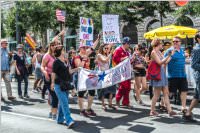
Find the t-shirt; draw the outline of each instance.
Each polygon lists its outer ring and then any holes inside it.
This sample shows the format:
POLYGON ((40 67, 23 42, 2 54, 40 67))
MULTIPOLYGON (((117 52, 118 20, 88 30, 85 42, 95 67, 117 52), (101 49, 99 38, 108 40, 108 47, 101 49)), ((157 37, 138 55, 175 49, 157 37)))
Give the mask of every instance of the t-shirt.
POLYGON ((44 59, 48 62, 47 63, 45 69, 49 75, 52 73, 52 67, 55 60, 55 58, 49 54, 47 53, 46 53, 43 58, 44 59))
POLYGON ((16 54, 14 55, 14 59, 16 62, 17 67, 21 75, 27 74, 28 72, 26 66, 26 59, 25 55, 21 56, 20 56, 16 54))
MULTIPOLYGON (((167 66, 168 74, 168 78, 186 78, 185 63, 185 54, 183 50, 181 48, 180 51, 176 51, 174 54, 174 55, 171 56, 171 59, 167 66)), ((166 57, 168 54, 170 50, 171 52, 174 48, 172 47, 168 49, 167 49, 164 55, 166 57)))
POLYGON ((57 74, 56 75, 55 82, 55 84, 58 84, 62 81, 60 80, 66 81, 70 81, 71 80, 71 76, 69 72, 69 66, 68 68, 67 64, 64 63, 58 59, 56 59, 53 64, 53 73, 57 74))

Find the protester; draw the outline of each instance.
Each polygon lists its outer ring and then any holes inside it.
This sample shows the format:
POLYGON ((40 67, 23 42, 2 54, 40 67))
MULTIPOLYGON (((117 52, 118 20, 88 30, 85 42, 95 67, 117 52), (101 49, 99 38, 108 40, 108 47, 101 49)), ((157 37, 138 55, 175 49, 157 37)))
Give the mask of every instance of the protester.
MULTIPOLYGON (((85 91, 79 91, 78 94, 78 102, 80 109, 80 114, 84 116, 89 116, 87 115, 96 116, 96 114, 91 108, 93 101, 93 99, 95 95, 95 90, 89 90, 88 93, 89 93, 88 100, 88 106, 86 111, 83 106, 84 98, 83 100, 84 94, 87 92, 85 91)), ((89 60, 88 56, 86 52, 87 47, 88 48, 87 46, 80 46, 79 49, 79 55, 77 55, 74 59, 74 64, 75 68, 80 67, 87 68, 85 69, 90 69, 90 58, 89 60)), ((78 76, 77 73, 75 77, 76 78, 75 81, 75 85, 77 89, 78 76)))
POLYGON ((55 91, 50 88, 51 82, 51 78, 53 62, 55 61, 54 51, 55 49, 55 42, 51 42, 49 45, 48 51, 44 56, 42 60, 41 69, 45 77, 44 78, 44 86, 43 90, 45 93, 45 89, 48 89, 49 92, 51 97, 51 112, 49 114, 49 118, 52 118, 54 120, 56 119, 57 115, 58 99, 56 95, 55 91))
POLYGON ((169 52, 168 56, 164 58, 160 50, 162 49, 162 45, 159 39, 154 39, 151 44, 153 48, 153 51, 151 53, 151 61, 156 63, 161 67, 160 71, 160 75, 161 79, 159 80, 155 80, 151 79, 150 84, 154 89, 154 94, 152 100, 151 107, 150 116, 157 116, 158 114, 159 113, 155 111, 155 106, 158 99, 161 93, 161 90, 163 93, 164 101, 168 111, 168 114, 171 116, 176 115, 176 112, 173 111, 170 105, 169 96, 168 87, 168 83, 166 75, 165 65, 169 62, 170 58, 174 53, 174 51, 169 52))
MULTIPOLYGON (((126 81, 120 83, 119 86, 116 96, 116 103, 119 107, 120 105, 120 101, 123 96, 122 106, 123 105, 129 107, 127 108, 132 108, 132 106, 130 104, 129 98, 129 94, 131 87, 131 82, 130 80, 126 80, 126 81)), ((121 46, 115 50, 114 54, 113 55, 113 60, 116 65, 118 64, 124 60, 128 58, 129 58, 130 54, 128 51, 129 51, 130 43, 130 38, 128 37, 124 37, 123 39, 122 46, 121 46)))
MULTIPOLYGON (((110 67, 111 60, 113 51, 113 49, 110 53, 110 48, 108 44, 102 44, 99 49, 99 51, 97 57, 98 66, 98 70, 104 71, 109 69, 110 67)), ((102 103, 102 108, 103 110, 107 110, 107 108, 104 101, 104 98, 108 98, 109 99, 108 102, 108 107, 116 110, 116 108, 117 107, 113 106, 112 101, 114 94, 115 96, 116 91, 115 86, 110 86, 112 87, 102 88, 104 89, 99 89, 98 92, 99 99, 101 99, 102 103)))
POLYGON ((28 94, 28 73, 27 66, 26 55, 24 51, 23 52, 23 47, 25 47, 21 44, 18 44, 17 46, 17 50, 18 50, 16 54, 14 55, 15 65, 16 70, 16 74, 18 85, 18 94, 19 98, 23 99, 21 87, 22 80, 24 80, 25 85, 24 86, 24 97, 26 98, 30 98, 28 94))
MULTIPOLYGON (((70 64, 71 67, 73 64, 73 60, 76 55, 76 52, 74 48, 73 47, 69 48, 71 49, 69 52, 69 54, 68 59, 70 60, 68 60, 70 64)), ((77 88, 74 88, 71 92, 72 97, 75 97, 76 95, 76 90, 75 89, 77 88)), ((74 72, 73 76, 73 80, 72 81, 74 85, 75 83, 75 75, 76 75, 74 72)))
POLYGON ((57 123, 59 124, 63 124, 65 119, 67 127, 70 128, 73 126, 74 122, 70 114, 68 97, 69 93, 69 87, 68 89, 67 83, 70 84, 71 80, 70 78, 71 76, 69 69, 69 64, 67 65, 65 61, 65 52, 64 47, 58 48, 60 47, 56 47, 55 51, 54 51, 56 59, 53 64, 53 71, 52 76, 51 89, 55 89, 54 90, 59 100, 58 113, 57 123), (61 85, 62 84, 66 85, 63 89, 61 85), (66 84, 64 84, 65 82, 66 84))
MULTIPOLYGON (((153 47, 151 46, 149 46, 148 51, 145 56, 145 60, 148 65, 147 66, 148 69, 148 66, 151 61, 151 52, 153 49, 153 47)), ((153 88, 150 84, 148 87, 149 91, 149 96, 151 100, 153 96, 153 88)))
POLYGON ((168 75, 169 87, 169 91, 174 94, 177 94, 177 90, 179 90, 182 106, 181 112, 184 113, 186 113, 187 109, 186 108, 186 102, 188 87, 187 78, 186 80, 185 62, 185 54, 183 50, 181 48, 181 38, 179 37, 174 37, 173 40, 173 46, 168 49, 167 50, 165 53, 165 57, 167 57, 169 52, 173 50, 175 50, 174 56, 173 54, 171 57, 171 59, 167 66, 168 70, 168 75))
POLYGON ((191 59, 192 59, 191 62, 191 66, 194 70, 194 77, 196 84, 195 92, 194 97, 187 112, 184 115, 183 113, 183 118, 188 121, 195 122, 197 122, 193 117, 192 111, 193 109, 198 103, 200 99, 200 55, 199 57, 200 53, 200 33, 197 33, 195 36, 196 45, 193 50, 192 52, 191 59))
MULTIPOLYGON (((9 58, 13 58, 10 56, 12 56, 12 52, 11 54, 8 53, 7 46, 8 43, 6 39, 2 39, 1 42, 1 78, 3 78, 6 88, 8 100, 13 100, 16 98, 12 96, 12 90, 10 82, 10 78, 9 74, 10 68, 10 61, 11 59, 9 58)), ((1 94, 1 99, 2 101, 5 100, 2 95, 2 92, 1 94)))
POLYGON ((132 64, 133 64, 134 73, 135 79, 134 78, 135 82, 135 92, 134 97, 137 103, 141 105, 145 105, 142 100, 140 94, 141 96, 141 93, 147 89, 146 74, 146 65, 147 65, 145 61, 145 59, 143 55, 144 53, 143 54, 144 49, 142 45, 139 44, 135 46, 135 49, 132 60, 133 60, 132 64))
MULTIPOLYGON (((33 55, 32 64, 34 65, 35 71, 35 80, 33 88, 33 90, 38 92, 42 90, 41 87, 43 75, 42 74, 41 68, 42 58, 41 49, 42 48, 38 47, 36 48, 36 52, 34 56, 33 55)), ((43 94, 42 96, 43 100, 45 98, 43 94)))

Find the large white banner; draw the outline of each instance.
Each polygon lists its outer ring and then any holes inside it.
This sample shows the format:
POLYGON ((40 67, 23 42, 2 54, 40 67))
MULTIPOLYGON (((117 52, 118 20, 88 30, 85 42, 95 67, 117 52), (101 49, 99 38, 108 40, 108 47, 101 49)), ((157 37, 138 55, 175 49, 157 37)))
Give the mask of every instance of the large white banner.
POLYGON ((79 36, 80 40, 80 45, 83 46, 87 46, 85 45, 89 46, 93 45, 93 20, 90 18, 88 18, 80 17, 80 38, 79 36))
POLYGON ((103 31, 103 37, 104 43, 120 43, 120 39, 119 26, 119 15, 102 15, 102 19, 103 31))
POLYGON ((95 71, 82 68, 81 69, 78 74, 78 91, 92 90, 96 89, 100 89, 108 87, 114 85, 118 83, 120 83, 131 78, 131 68, 130 59, 127 59, 125 60, 113 68, 110 69, 105 71, 95 71))

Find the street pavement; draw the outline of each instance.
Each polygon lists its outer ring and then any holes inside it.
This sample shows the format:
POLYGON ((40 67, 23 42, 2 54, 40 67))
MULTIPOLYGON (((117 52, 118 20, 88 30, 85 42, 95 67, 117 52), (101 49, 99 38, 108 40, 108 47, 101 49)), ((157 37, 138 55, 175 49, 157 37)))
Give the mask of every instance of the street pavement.
MULTIPOLYGON (((157 117, 149 117, 150 103, 149 96, 143 94, 142 98, 147 105, 148 106, 143 106, 137 105, 133 97, 133 91, 130 95, 131 103, 134 107, 133 109, 119 108, 116 110, 109 110, 105 112, 101 108, 101 102, 96 99, 94 101, 93 108, 97 114, 97 117, 84 117, 79 115, 79 109, 75 99, 70 98, 70 108, 72 116, 76 122, 74 129, 69 129, 65 126, 56 124, 56 122, 48 118, 48 115, 50 108, 46 100, 41 100, 41 93, 35 93, 31 91, 33 87, 33 78, 29 78, 29 94, 31 98, 22 100, 17 97, 17 83, 13 81, 11 85, 13 89, 13 95, 18 98, 14 101, 10 101, 6 99, 5 102, 1 102, 1 129, 0 133, 72 133, 76 132, 83 133, 131 133, 173 133, 196 133, 200 132, 200 122, 196 123, 187 123, 181 119, 181 115, 177 115, 176 117, 170 117, 166 114, 161 114, 157 117)), ((200 106, 194 109, 194 114, 198 121, 200 121, 200 106)), ((4 81, 1 84, 3 95, 6 98, 6 91, 4 81)), ((175 111, 180 112, 180 106, 176 105, 172 105, 175 111)), ((193 96, 188 96, 188 106, 192 97, 193 96)))

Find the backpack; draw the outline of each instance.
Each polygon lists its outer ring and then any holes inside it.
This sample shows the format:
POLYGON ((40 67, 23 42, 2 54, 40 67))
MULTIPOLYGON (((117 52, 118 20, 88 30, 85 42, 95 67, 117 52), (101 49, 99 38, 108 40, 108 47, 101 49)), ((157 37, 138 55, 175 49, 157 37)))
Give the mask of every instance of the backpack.
POLYGON ((161 70, 161 66, 157 63, 155 61, 151 61, 149 65, 148 66, 147 73, 147 77, 146 75, 147 80, 153 80, 157 81, 161 80, 161 72, 160 74, 161 70))

